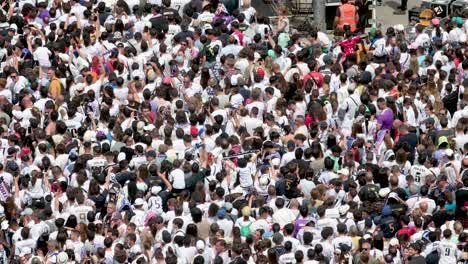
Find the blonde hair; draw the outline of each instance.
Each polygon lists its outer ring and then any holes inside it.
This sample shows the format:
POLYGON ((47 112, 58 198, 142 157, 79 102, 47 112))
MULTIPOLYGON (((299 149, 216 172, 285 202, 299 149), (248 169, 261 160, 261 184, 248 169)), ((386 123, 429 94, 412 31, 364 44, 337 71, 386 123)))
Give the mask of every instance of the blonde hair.
POLYGON ((409 70, 410 68, 413 72, 413 74, 418 74, 419 72, 419 64, 418 60, 416 56, 411 56, 410 61, 409 70))

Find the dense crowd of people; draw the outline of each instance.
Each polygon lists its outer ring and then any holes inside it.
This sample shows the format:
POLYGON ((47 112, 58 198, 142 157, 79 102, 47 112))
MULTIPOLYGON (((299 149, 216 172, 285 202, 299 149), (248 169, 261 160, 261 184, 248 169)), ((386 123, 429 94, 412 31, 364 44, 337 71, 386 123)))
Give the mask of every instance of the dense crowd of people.
MULTIPOLYGON (((0 37, 0 263, 91 263, 95 264, 152 263, 240 264, 245 263, 390 263, 401 264, 436 263, 449 264, 468 263, 468 54, 467 49, 468 20, 458 16, 443 22, 436 18, 427 27, 421 24, 364 30, 366 20, 350 27, 341 24, 332 36, 312 25, 307 32, 299 32, 290 24, 287 8, 280 8, 275 22, 263 17, 250 5, 250 1, 191 0, 176 10, 170 0, 149 1, 5 0, 1 2, 0 37)), ((337 21, 351 20, 345 15, 356 10, 349 4, 337 12, 337 21)))

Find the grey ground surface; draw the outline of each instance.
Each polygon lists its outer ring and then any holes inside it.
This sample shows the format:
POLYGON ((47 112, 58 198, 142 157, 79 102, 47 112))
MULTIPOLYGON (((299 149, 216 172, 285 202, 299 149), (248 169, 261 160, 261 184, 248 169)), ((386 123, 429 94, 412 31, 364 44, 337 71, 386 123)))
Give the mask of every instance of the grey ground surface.
MULTIPOLYGON (((392 14, 397 8, 400 4, 400 2, 396 0, 382 0, 383 2, 382 6, 376 6, 376 14, 377 22, 384 28, 398 24, 402 24, 406 26, 408 23, 408 13, 402 15, 398 15, 392 14)), ((266 3, 262 0, 253 0, 252 4, 260 14, 267 16, 273 16, 275 15, 273 11, 272 4, 266 3)), ((408 10, 416 6, 420 6, 421 0, 408 0, 408 10)), ((327 13, 327 20, 333 19, 333 11, 327 13)))

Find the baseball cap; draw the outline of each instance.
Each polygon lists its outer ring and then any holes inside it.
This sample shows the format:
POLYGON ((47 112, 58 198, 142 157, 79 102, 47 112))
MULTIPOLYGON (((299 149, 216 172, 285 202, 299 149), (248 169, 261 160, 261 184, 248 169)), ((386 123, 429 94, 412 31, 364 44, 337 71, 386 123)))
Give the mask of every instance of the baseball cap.
POLYGON ((347 176, 349 176, 349 170, 346 168, 344 168, 339 171, 337 172, 340 174, 347 176))
POLYGON ((350 208, 350 206, 346 204, 347 205, 343 205, 339 207, 339 215, 342 216, 346 215, 348 212, 350 208))
POLYGON ((159 186, 153 186, 151 189, 152 196, 153 195, 158 195, 159 193, 160 191, 161 193, 162 188, 159 186))
POLYGON ((144 204, 144 200, 141 198, 137 198, 134 203, 135 206, 140 206, 144 204))
POLYGON ((390 206, 386 205, 388 206, 385 206, 382 210, 382 215, 384 216, 388 216, 392 214, 392 210, 390 206))
POLYGON ((265 76, 265 72, 263 68, 258 68, 257 70, 257 74, 263 78, 265 76))
POLYGON ((454 22, 458 25, 462 25, 464 22, 463 18, 461 17, 453 17, 452 20, 454 22))
POLYGON ((198 129, 194 126, 193 125, 190 129, 190 134, 193 138, 194 137, 198 136, 198 129))
POLYGON ((9 224, 7 220, 5 220, 1 222, 1 229, 3 230, 7 230, 9 228, 9 224))
POLYGON ((382 198, 384 198, 390 193, 390 189, 388 188, 382 188, 379 192, 379 196, 382 198))
POLYGON ((33 210, 32 209, 28 207, 29 208, 24 209, 22 213, 21 211, 21 216, 29 216, 33 214, 33 210))
POLYGON ((439 136, 438 142, 438 146, 439 148, 441 144, 446 143, 448 144, 449 142, 448 143, 448 138, 445 136, 441 136, 440 138, 439 136))
POLYGON ((22 148, 20 152, 20 156, 21 158, 31 153, 31 150, 29 148, 25 147, 23 148, 22 148))
POLYGON ((228 211, 232 210, 233 206, 232 203, 228 202, 224 204, 224 208, 228 211))
POLYGON ((222 207, 218 210, 217 215, 217 217, 220 219, 224 219, 226 216, 226 209, 222 207))
POLYGON ((199 239, 196 243, 196 247, 197 251, 201 251, 205 250, 205 245, 204 241, 200 240, 199 239))
POLYGON ((57 256, 57 262, 55 263, 63 264, 68 263, 68 257, 67 253, 63 252, 60 252, 57 256))
POLYGON ((452 157, 454 155, 454 151, 451 149, 446 149, 445 151, 445 155, 448 157, 452 157))
POLYGON ((392 246, 399 246, 399 242, 397 238, 393 238, 389 241, 389 245, 392 246))

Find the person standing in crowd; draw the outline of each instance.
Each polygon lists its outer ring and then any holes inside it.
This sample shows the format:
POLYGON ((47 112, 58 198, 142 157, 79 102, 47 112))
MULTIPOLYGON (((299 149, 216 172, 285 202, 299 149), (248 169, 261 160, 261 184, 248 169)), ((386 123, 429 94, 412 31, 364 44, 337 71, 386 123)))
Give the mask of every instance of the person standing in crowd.
POLYGON ((350 1, 347 0, 341 0, 342 5, 338 7, 336 13, 334 22, 338 29, 342 31, 346 31, 345 29, 348 25, 348 30, 352 31, 350 32, 355 32, 357 28, 357 26, 359 22, 359 15, 358 13, 355 5, 348 2, 350 1))

